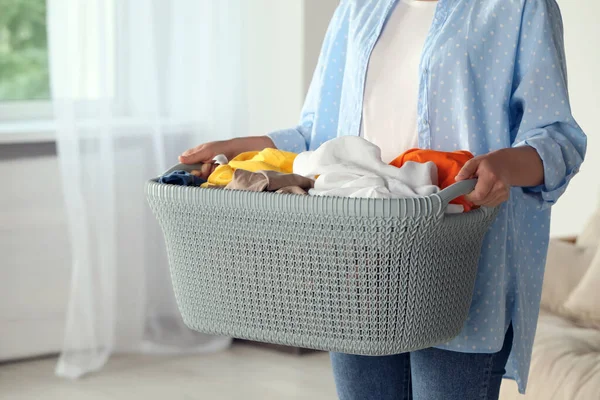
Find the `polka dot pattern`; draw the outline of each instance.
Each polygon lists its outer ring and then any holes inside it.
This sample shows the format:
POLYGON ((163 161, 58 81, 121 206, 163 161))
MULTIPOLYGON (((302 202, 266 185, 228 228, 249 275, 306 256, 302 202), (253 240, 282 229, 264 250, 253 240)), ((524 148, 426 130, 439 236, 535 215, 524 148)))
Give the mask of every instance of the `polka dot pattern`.
MULTIPOLYGON (((456 351, 487 353, 500 351, 508 324, 512 321, 514 332, 513 348, 507 367, 507 376, 516 379, 522 392, 526 386, 539 308, 550 224, 550 207, 562 194, 582 163, 586 148, 586 137, 571 115, 568 98, 562 22, 555 0, 440 0, 422 55, 417 115, 420 147, 446 151, 465 148, 478 155, 506 147, 529 146, 535 148, 543 161, 545 176, 543 185, 532 188, 513 188, 510 197, 486 236, 479 264, 479 271, 469 316, 462 333, 455 339, 438 347, 456 351)), ((278 148, 296 152, 317 148, 324 142, 338 136, 359 134, 364 84, 369 56, 396 1, 392 0, 368 1, 342 0, 331 22, 298 127, 270 134, 278 148)))

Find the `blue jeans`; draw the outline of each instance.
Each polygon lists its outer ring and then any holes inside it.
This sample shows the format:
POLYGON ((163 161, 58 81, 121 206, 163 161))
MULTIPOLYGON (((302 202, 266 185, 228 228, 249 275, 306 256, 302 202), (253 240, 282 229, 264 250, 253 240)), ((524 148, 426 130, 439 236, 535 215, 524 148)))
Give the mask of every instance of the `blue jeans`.
POLYGON ((500 386, 512 345, 513 334, 511 325, 507 331, 502 349, 497 353, 486 354, 482 353, 462 353, 431 348, 397 355, 376 357, 331 353, 331 359, 339 400, 470 400, 497 400, 499 396, 500 386))

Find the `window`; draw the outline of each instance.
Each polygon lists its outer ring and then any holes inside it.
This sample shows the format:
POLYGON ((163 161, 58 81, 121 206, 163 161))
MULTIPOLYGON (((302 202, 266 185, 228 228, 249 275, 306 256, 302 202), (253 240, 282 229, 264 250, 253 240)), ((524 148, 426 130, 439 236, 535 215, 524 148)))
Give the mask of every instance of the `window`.
POLYGON ((0 16, 0 141, 6 141, 6 136, 2 133, 12 135, 12 141, 20 134, 30 131, 49 130, 48 124, 51 119, 50 93, 46 25, 46 0, 2 0, 0 16))
POLYGON ((46 9, 45 0, 3 0, 2 11, 0 15, 0 78, 0 99, 4 101, 43 100, 49 99, 49 86, 48 63, 46 32, 46 9))

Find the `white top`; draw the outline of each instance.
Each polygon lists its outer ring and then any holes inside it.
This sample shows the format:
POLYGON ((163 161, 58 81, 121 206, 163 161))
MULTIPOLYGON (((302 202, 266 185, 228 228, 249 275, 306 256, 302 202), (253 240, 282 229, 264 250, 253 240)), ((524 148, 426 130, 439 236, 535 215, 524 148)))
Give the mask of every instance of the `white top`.
POLYGON ((422 49, 432 21, 437 3, 436 1, 400 0, 388 20, 371 54, 366 77, 361 128, 361 135, 381 149, 383 162, 388 163, 408 149, 418 147, 417 112, 419 81, 419 65, 422 49))

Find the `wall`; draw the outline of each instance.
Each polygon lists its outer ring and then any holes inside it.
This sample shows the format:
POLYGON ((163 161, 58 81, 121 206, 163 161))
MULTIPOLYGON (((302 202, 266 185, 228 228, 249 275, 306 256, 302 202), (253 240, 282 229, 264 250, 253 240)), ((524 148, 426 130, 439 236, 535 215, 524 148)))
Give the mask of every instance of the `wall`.
POLYGON ((324 36, 330 20, 340 0, 304 0, 304 68, 303 75, 305 92, 307 91, 319 56, 324 36))
POLYGON ((249 132, 241 132, 240 134, 262 135, 275 130, 294 126, 297 122, 304 95, 302 75, 303 71, 303 1, 252 0, 251 14, 248 20, 248 48, 247 55, 249 60, 248 79, 248 102, 249 132))
POLYGON ((292 127, 297 123, 300 111, 317 62, 325 32, 339 0, 314 0, 292 1, 270 0, 253 0, 250 17, 248 21, 248 49, 249 67, 248 74, 249 134, 263 134, 279 129, 292 127))
POLYGON ((66 220, 55 149, 53 144, 0 145, 0 175, 3 179, 0 201, 0 360, 16 357, 23 357, 57 351, 61 344, 70 278, 70 254, 66 220))
POLYGON ((569 82, 569 88, 573 112, 576 119, 588 135, 588 149, 586 159, 579 174, 573 180, 568 190, 553 209, 553 215, 551 231, 555 235, 567 235, 579 233, 586 221, 598 204, 598 197, 600 189, 600 181, 597 174, 600 169, 600 139, 596 133, 600 127, 600 121, 597 116, 600 109, 600 98, 597 94, 600 90, 600 75, 597 71, 600 67, 600 50, 596 39, 600 37, 600 26, 597 21, 600 10, 600 3, 595 0, 557 0, 562 11, 565 28, 565 44, 567 55, 569 82))

